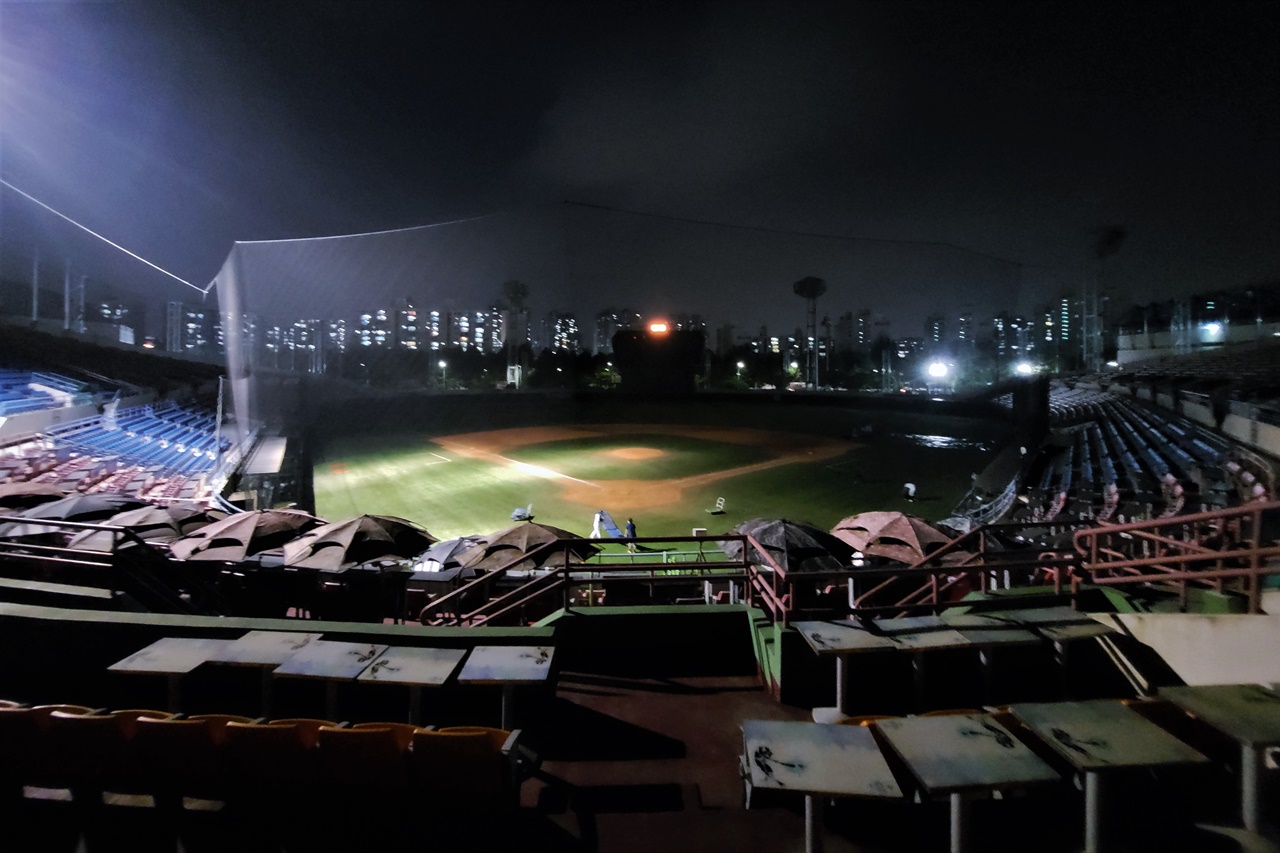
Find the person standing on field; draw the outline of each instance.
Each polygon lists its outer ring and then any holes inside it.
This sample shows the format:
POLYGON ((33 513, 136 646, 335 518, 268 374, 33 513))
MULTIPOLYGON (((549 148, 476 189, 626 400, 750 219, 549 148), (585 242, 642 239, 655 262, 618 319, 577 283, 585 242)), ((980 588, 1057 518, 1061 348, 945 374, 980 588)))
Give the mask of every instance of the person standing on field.
MULTIPOLYGON (((632 518, 628 517, 625 527, 625 534, 627 538, 636 538, 636 526, 632 518)), ((633 542, 629 542, 627 547, 629 552, 634 553, 636 552, 636 544, 633 542)))

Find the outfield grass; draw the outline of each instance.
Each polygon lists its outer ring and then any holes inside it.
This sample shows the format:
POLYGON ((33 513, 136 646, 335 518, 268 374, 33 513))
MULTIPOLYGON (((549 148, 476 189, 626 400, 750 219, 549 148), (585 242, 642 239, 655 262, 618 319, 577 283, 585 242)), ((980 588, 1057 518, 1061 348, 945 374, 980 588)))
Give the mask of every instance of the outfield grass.
POLYGON ((934 519, 945 517, 968 489, 970 474, 984 467, 990 453, 973 447, 936 448, 889 440, 851 445, 843 457, 812 463, 795 463, 687 489, 664 506, 634 510, 624 505, 586 506, 563 498, 563 482, 538 474, 541 467, 595 482, 614 472, 618 477, 659 479, 751 464, 763 451, 722 442, 649 434, 569 441, 513 449, 510 456, 531 464, 517 467, 497 459, 462 458, 443 451, 426 436, 405 435, 333 442, 315 466, 316 512, 332 521, 364 513, 392 514, 418 521, 439 537, 489 532, 509 525, 511 509, 532 504, 536 519, 586 536, 596 508, 609 510, 621 526, 633 514, 641 536, 688 535, 693 527, 706 527, 712 533, 724 532, 749 517, 782 517, 806 520, 828 529, 843 517, 863 511, 900 509, 934 519), (652 475, 657 460, 597 463, 591 459, 612 447, 646 447, 672 450, 682 467, 652 475), (901 495, 905 480, 918 484, 917 501, 908 504, 901 495), (726 514, 713 516, 705 512, 721 496, 726 498, 726 514))

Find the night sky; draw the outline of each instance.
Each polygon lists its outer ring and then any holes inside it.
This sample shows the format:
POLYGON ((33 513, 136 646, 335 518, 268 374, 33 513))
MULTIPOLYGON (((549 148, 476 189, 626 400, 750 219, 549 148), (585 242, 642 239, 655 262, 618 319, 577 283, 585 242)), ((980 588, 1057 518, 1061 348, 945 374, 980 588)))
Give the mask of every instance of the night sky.
MULTIPOLYGON (((1033 309, 1100 272, 1115 304, 1280 281, 1280 3, 516 3, 0 2, 0 172, 4 179, 197 285, 213 279, 233 243, 367 232, 484 217, 395 240, 353 261, 343 241, 253 252, 252 307, 269 313, 353 315, 374 302, 413 292, 423 307, 480 308, 495 300, 508 277, 529 282, 534 312, 624 306, 646 313, 698 310, 710 322, 785 333, 803 324, 804 309, 790 285, 808 274, 828 280, 820 314, 871 308, 894 319, 895 335, 920 335, 920 318, 932 311, 1033 309), (1128 237, 1101 265, 1094 255, 1100 229, 1121 225, 1128 237)), ((31 206, 5 190, 0 225, 20 232, 31 206)), ((138 270, 137 284, 166 299, 183 290, 138 270)), ((27 263, 10 239, 3 261, 7 274, 27 263)))

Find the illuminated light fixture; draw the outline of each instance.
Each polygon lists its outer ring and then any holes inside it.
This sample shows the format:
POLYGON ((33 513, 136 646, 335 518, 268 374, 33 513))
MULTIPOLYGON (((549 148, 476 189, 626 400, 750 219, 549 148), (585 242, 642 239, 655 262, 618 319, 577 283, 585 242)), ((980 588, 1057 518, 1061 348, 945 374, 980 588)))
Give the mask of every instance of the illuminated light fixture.
POLYGON ((1203 325, 1202 327, 1208 334, 1215 335, 1221 332, 1222 328, 1220 323, 1215 322, 1211 322, 1203 325))
POLYGON ((940 361, 936 361, 929 364, 927 368, 927 373, 929 377, 936 379, 944 378, 948 373, 948 368, 946 364, 940 361))
POLYGON ((1106 363, 1108 367, 1114 368, 1119 366, 1118 361, 1112 360, 1106 363))
POLYGON ((649 331, 653 333, 664 333, 668 332, 669 328, 666 322, 657 321, 650 324, 649 327, 649 331))
POLYGON ((1016 365, 1015 370, 1017 374, 1025 376, 1030 375, 1035 372, 1034 366, 1027 362, 1021 362, 1016 365))

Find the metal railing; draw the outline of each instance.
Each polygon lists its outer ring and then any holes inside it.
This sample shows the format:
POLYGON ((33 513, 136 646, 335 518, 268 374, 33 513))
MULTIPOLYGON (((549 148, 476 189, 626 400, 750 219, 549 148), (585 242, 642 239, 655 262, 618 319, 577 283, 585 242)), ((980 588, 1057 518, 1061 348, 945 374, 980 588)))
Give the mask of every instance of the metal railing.
POLYGON ((23 573, 23 567, 38 567, 42 580, 58 580, 129 594, 142 605, 154 611, 191 614, 221 614, 226 612, 224 598, 193 566, 169 559, 130 529, 111 525, 0 515, 0 523, 15 523, 49 529, 49 542, 34 537, 0 538, 0 563, 7 573, 23 573), (102 531, 111 534, 111 546, 107 550, 71 548, 55 540, 84 531, 102 531))
POLYGON ((1264 577, 1280 573, 1280 524, 1280 502, 1266 502, 1161 519, 1100 526, 1075 532, 1073 542, 1083 560, 1068 576, 1073 593, 1083 581, 1100 586, 1158 585, 1176 587, 1183 608, 1187 606, 1189 586, 1241 593, 1246 598, 1248 613, 1261 613, 1261 594, 1264 577))
MULTIPOLYGON (((418 614, 422 624, 466 625, 532 622, 555 610, 596 605, 595 587, 607 585, 609 590, 602 603, 637 603, 627 588, 644 586, 646 600, 656 603, 679 600, 681 596, 660 596, 655 593, 660 588, 692 591, 686 598, 705 602, 704 584, 742 584, 747 574, 747 561, 727 559, 715 543, 750 538, 725 534, 715 537, 644 537, 610 540, 622 544, 632 543, 647 549, 609 557, 609 561, 583 561, 574 555, 574 549, 591 540, 576 539, 553 542, 524 554, 515 555, 509 562, 430 602, 418 614), (649 549, 645 546, 658 543, 689 543, 695 547, 675 549, 649 549), (539 568, 523 569, 532 561, 539 568), (615 557, 629 560, 614 564, 615 557)), ((736 599, 736 590, 728 597, 736 599)))

